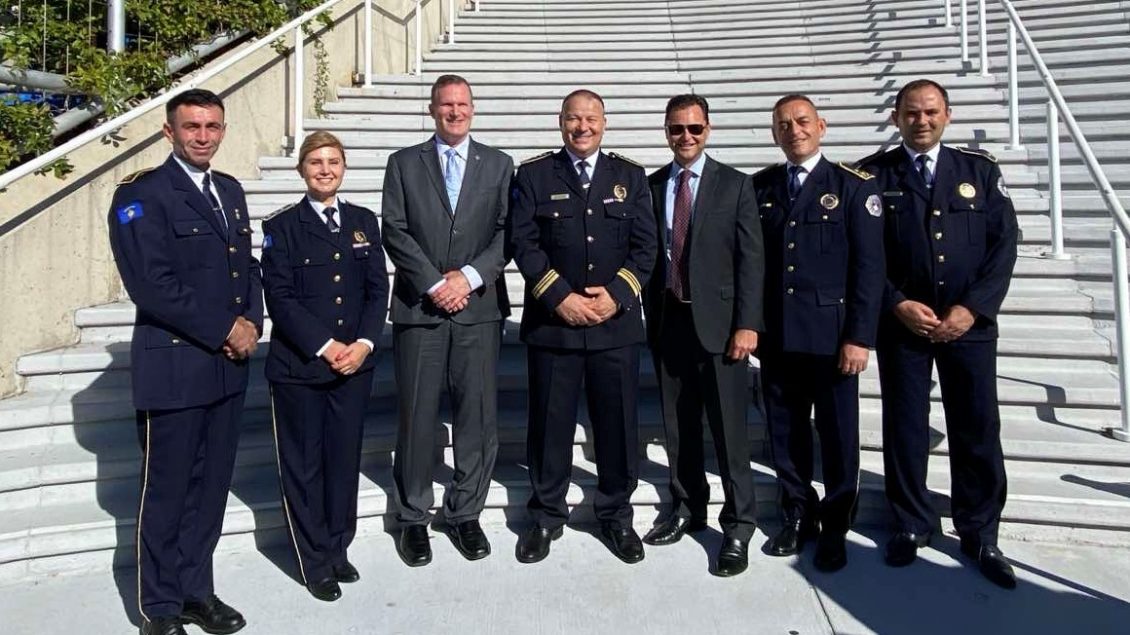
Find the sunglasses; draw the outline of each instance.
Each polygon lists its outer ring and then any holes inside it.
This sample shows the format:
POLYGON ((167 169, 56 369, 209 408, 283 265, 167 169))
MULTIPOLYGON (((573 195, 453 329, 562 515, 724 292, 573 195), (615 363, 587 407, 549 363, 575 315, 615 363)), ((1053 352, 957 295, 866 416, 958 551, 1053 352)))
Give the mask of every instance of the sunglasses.
POLYGON ((690 124, 686 125, 680 124, 668 124, 665 126, 669 135, 676 137, 682 135, 685 131, 690 133, 691 135, 696 136, 703 134, 706 128, 706 124, 690 124))

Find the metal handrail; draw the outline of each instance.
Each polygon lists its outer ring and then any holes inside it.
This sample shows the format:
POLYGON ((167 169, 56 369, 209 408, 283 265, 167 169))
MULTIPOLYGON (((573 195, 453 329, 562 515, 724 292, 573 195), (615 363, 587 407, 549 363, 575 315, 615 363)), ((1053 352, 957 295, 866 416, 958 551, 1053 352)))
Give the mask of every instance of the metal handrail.
MULTIPOLYGON (((1130 234, 1130 219, 1071 111, 1063 95, 1011 0, 997 0, 1009 17, 1008 48, 1010 148, 1020 149, 1018 74, 1015 38, 1019 34, 1050 98, 1047 105, 1047 133, 1049 168, 1050 217, 1052 224, 1052 257, 1065 258, 1063 243, 1059 148, 1059 117, 1063 121, 1105 203, 1114 223, 1110 236, 1112 254, 1120 402, 1120 427, 1107 430, 1112 437, 1130 443, 1130 280, 1127 253, 1127 238, 1130 234)), ((987 34, 985 26, 986 0, 978 0, 980 70, 982 75, 989 75, 987 34)), ((968 62, 966 1, 962 0, 961 33, 963 60, 968 62)))
MULTIPOLYGON (((295 95, 294 129, 298 140, 302 129, 302 83, 301 66, 303 33, 302 27, 316 17, 331 9, 344 0, 327 0, 327 1, 283 25, 227 58, 186 77, 181 83, 162 94, 146 101, 131 110, 92 129, 57 147, 33 160, 20 165, 0 175, 0 190, 5 189, 18 180, 43 169, 77 149, 118 129, 167 103, 178 94, 200 85, 218 75, 292 31, 294 32, 296 61, 294 77, 295 95)), ((373 36, 370 28, 366 33, 366 40, 373 36)))

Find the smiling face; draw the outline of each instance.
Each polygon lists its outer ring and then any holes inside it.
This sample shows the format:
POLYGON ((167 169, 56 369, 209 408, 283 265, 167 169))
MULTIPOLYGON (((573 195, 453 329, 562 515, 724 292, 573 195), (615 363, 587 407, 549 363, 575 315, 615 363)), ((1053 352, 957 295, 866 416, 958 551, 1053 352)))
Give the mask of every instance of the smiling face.
POLYGON ((927 152, 940 143, 945 129, 951 119, 951 110, 946 104, 943 95, 934 86, 925 86, 905 93, 899 106, 891 115, 892 120, 897 126, 906 145, 917 152, 927 152))
POLYGON ((794 164, 800 164, 818 153, 822 139, 826 132, 826 121, 818 115, 816 108, 810 103, 802 99, 795 99, 779 105, 774 112, 772 134, 774 142, 780 147, 790 162, 794 164))
POLYGON ((595 154, 600 148, 606 123, 604 108, 600 101, 586 95, 575 95, 563 105, 559 118, 559 124, 563 141, 566 147, 576 156, 583 159, 595 154))
POLYGON ((166 121, 163 127, 163 135, 172 144, 174 154, 189 164, 201 170, 207 170, 213 157, 218 150, 226 129, 223 109, 215 106, 180 105, 173 113, 171 121, 166 121))
POLYGON ((686 167, 694 163, 704 152, 710 133, 710 126, 702 109, 698 104, 672 111, 665 123, 666 136, 668 144, 675 156, 675 160, 682 166, 686 167), (693 130, 698 130, 697 135, 693 130))
POLYGON ((308 194, 315 200, 328 204, 334 200, 342 182, 345 169, 345 161, 341 150, 333 146, 323 146, 307 153, 298 167, 299 172, 306 184, 308 194))
POLYGON ((462 142, 470 132, 474 109, 470 87, 464 83, 451 83, 437 89, 429 106, 429 113, 435 121, 435 132, 448 146, 455 146, 462 142))

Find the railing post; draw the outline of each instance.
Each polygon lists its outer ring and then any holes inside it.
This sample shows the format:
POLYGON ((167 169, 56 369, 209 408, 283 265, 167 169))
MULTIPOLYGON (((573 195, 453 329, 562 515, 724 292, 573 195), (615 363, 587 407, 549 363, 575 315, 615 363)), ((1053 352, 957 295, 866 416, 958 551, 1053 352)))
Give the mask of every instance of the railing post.
POLYGON ((945 28, 953 28, 954 24, 952 18, 952 0, 945 0, 945 28))
POLYGON ((962 62, 967 63, 970 61, 969 56, 968 26, 967 5, 967 0, 960 0, 960 41, 962 62))
POLYGON ((1130 281, 1128 283, 1127 246, 1125 237, 1117 224, 1111 231, 1111 243, 1114 282, 1116 335, 1120 406, 1120 428, 1112 428, 1108 430, 1112 438, 1125 442, 1130 442, 1130 281))
MULTIPOLYGON (((482 4, 480 0, 475 0, 474 4, 475 6, 475 11, 476 13, 480 12, 481 8, 481 4, 482 4)), ((948 3, 949 0, 947 0, 948 3)))
POLYGON ((421 0, 416 0, 415 5, 414 17, 415 27, 415 75, 422 75, 422 27, 421 0))
POLYGON ((979 52, 979 68, 981 76, 986 77, 990 75, 989 68, 988 45, 986 0, 978 0, 978 20, 979 52))
POLYGON ((107 50, 112 53, 123 52, 125 48, 125 0, 109 0, 107 10, 107 50))
POLYGON ((293 135, 294 133, 293 151, 296 155, 304 137, 304 47, 302 26, 298 25, 294 31, 294 73, 293 78, 294 110, 293 135))
POLYGON ((455 5, 454 0, 448 0, 447 4, 448 6, 448 44, 456 44, 455 9, 455 5))
POLYGON ((1010 127, 1010 150, 1023 150, 1020 134, 1019 112, 1018 75, 1017 44, 1016 39, 1016 27, 1010 18, 1008 25, 1008 40, 1007 44, 1008 56, 1009 115, 1010 127))
POLYGON ((365 0, 365 28, 364 51, 365 60, 364 67, 364 78, 365 87, 371 87, 373 82, 372 55, 373 38, 372 25, 372 0, 365 0))
POLYGON ((1066 259, 1062 226, 1062 203, 1059 136, 1059 121, 1058 110, 1054 101, 1050 98, 1047 103, 1047 146, 1048 154, 1050 207, 1049 213, 1051 232, 1051 246, 1052 250, 1048 257, 1055 259, 1066 259))

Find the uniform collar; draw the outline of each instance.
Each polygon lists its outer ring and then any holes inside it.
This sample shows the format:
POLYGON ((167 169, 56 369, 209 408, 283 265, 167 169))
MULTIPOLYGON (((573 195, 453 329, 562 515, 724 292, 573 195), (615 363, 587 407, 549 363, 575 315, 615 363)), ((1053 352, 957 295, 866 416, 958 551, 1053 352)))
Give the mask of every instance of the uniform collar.
POLYGON ((206 174, 211 175, 210 180, 214 183, 215 179, 211 169, 202 170, 186 162, 174 153, 170 155, 184 171, 195 185, 197 189, 203 191, 203 179, 206 174))
POLYGON ((932 168, 937 165, 939 155, 942 144, 939 143, 929 150, 925 152, 919 152, 911 148, 903 142, 903 148, 909 156, 912 163, 921 155, 926 155, 929 160, 929 164, 932 168))

